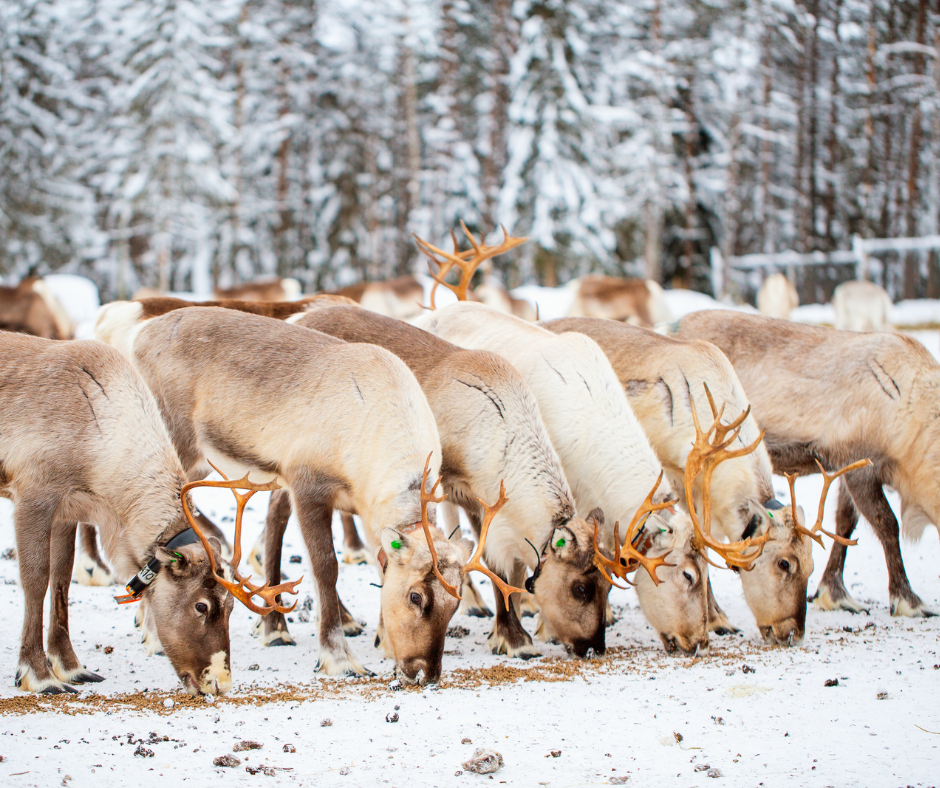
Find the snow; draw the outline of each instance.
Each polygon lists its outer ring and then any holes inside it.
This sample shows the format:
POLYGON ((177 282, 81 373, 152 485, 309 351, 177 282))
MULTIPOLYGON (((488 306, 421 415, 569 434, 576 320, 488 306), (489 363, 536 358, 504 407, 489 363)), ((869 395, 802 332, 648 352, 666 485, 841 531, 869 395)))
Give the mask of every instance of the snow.
MULTIPOLYGON (((940 619, 891 618, 888 611, 887 574, 879 543, 865 522, 858 527, 859 546, 850 549, 845 578, 852 596, 870 608, 870 615, 809 610, 805 643, 791 649, 763 647, 735 574, 712 570, 716 598, 742 635, 713 638, 710 654, 696 658, 669 657, 643 619, 632 591, 614 591, 611 600, 619 621, 608 631, 608 655, 590 662, 569 659, 558 646, 539 644, 544 657, 524 664, 490 654, 485 642, 491 621, 456 616, 451 623, 470 630, 464 638, 448 638, 441 688, 390 690, 385 679, 349 680, 317 677, 316 625, 291 618, 296 647, 264 648, 250 634, 254 617, 237 604, 231 620, 234 693, 211 703, 180 694, 168 659, 144 653, 133 625, 133 610, 113 604, 114 589, 71 586, 72 639, 81 660, 108 679, 72 700, 44 700, 21 712, 11 709, 11 700, 30 698, 12 687, 24 605, 15 561, 0 559, 0 654, 9 676, 0 691, 0 786, 85 786, 153 784, 156 777, 205 784, 215 777, 233 785, 255 784, 245 765, 275 768, 266 785, 461 787, 485 778, 457 772, 478 746, 496 749, 506 761, 494 784, 568 786, 609 784, 610 778, 627 776, 633 786, 817 786, 936 785, 940 751, 940 662, 940 619), (263 743, 263 749, 237 753, 242 762, 237 768, 214 767, 212 762, 245 738, 263 743), (154 698, 154 712, 133 707, 121 696, 145 692, 154 698), (135 756, 137 741, 163 738, 143 745, 154 757, 135 756), (714 783, 702 764, 723 774, 714 783), (399 722, 384 721, 398 705, 399 722)), ((380 676, 392 667, 373 644, 380 600, 373 568, 339 563, 339 593, 355 616, 368 624, 364 635, 350 640, 355 655, 380 676)), ((922 543, 902 545, 912 587, 935 609, 940 609, 940 538, 929 528, 922 543)), ((285 556, 301 555, 301 564, 283 563, 286 574, 303 577, 300 599, 312 593, 312 571, 294 519, 285 535, 285 556)), ((197 490, 197 503, 217 522, 233 514, 232 500, 225 491, 197 490)), ((246 550, 262 527, 267 502, 258 494, 246 514, 246 550)), ((806 511, 814 511, 821 487, 818 476, 798 480, 797 494, 806 511)), ((10 502, 0 499, 0 550, 14 544, 10 502)), ((826 562, 825 551, 814 545, 813 592, 826 562)), ((918 332, 934 354, 940 353, 940 333, 918 332)), ((826 512, 827 529, 834 528, 835 493, 826 512)), ((787 500, 786 482, 777 478, 777 498, 787 500)), ((478 579, 486 599, 492 601, 491 590, 478 579)))

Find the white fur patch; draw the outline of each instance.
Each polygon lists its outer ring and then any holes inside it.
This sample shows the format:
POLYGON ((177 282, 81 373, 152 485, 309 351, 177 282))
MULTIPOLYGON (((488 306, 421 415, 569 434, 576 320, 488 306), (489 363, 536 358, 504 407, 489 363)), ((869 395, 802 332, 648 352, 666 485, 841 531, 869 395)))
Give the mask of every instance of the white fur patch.
POLYGON ((73 580, 79 584, 87 586, 109 586, 114 584, 114 576, 106 570, 83 551, 77 550, 73 571, 73 580))
POLYGON ((821 587, 816 597, 813 601, 813 606, 820 610, 829 611, 842 609, 857 613, 868 610, 849 595, 848 595, 838 602, 833 599, 828 588, 821 587))
POLYGON ((319 654, 319 672, 329 676, 342 676, 351 674, 366 675, 367 671, 350 652, 346 646, 336 650, 331 650, 321 647, 319 654))
POLYGON ((201 691, 213 694, 223 694, 231 689, 232 683, 231 673, 227 666, 227 653, 219 650, 212 655, 209 666, 203 673, 201 680, 201 691))
POLYGON ((17 673, 19 677, 19 689, 27 692, 40 693, 51 687, 57 687, 64 690, 63 682, 53 678, 42 680, 37 679, 32 669, 27 667, 22 663, 18 666, 17 673))
POLYGON ((926 606, 914 607, 906 600, 897 598, 891 600, 891 611, 892 616, 901 617, 923 617, 925 613, 930 614, 931 611, 926 606))

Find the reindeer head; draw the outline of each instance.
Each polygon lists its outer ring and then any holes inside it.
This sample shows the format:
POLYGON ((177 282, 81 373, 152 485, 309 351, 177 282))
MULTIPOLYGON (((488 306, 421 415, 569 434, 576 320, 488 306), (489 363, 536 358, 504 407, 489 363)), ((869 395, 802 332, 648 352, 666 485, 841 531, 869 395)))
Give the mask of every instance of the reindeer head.
POLYGON ((275 482, 260 485, 249 482, 247 477, 232 481, 223 476, 224 481, 198 481, 185 485, 181 492, 183 514, 201 542, 175 546, 172 539, 166 547, 158 547, 154 554, 161 567, 145 592, 150 616, 164 650, 189 694, 220 694, 231 688, 229 621, 235 597, 252 610, 263 615, 274 611, 289 612, 294 608, 279 605, 279 595, 284 592, 293 593, 300 580, 273 586, 255 586, 238 573, 241 551, 241 525, 245 506, 256 491, 278 489, 275 482), (233 558, 230 566, 222 562, 219 540, 205 537, 192 515, 188 492, 198 486, 224 487, 232 490, 237 503, 233 558), (267 604, 259 605, 252 600, 257 596, 267 604), (250 490, 247 494, 238 493, 237 488, 250 490))
POLYGON ((508 500, 501 482, 498 501, 492 507, 480 500, 485 512, 477 550, 469 560, 470 544, 466 541, 452 542, 430 522, 428 504, 442 502, 445 496, 435 497, 440 478, 428 492, 431 454, 425 464, 421 485, 421 521, 404 528, 384 528, 381 534, 382 547, 387 559, 382 587, 382 622, 386 655, 395 660, 395 672, 410 683, 421 680, 435 682, 439 679, 447 625, 457 609, 460 598, 458 591, 461 575, 476 570, 488 575, 501 590, 508 606, 510 593, 522 591, 511 587, 483 566, 481 559, 490 523, 497 512, 508 500), (414 536, 418 527, 423 529, 424 539, 414 536))
MULTIPOLYGON (((591 526, 584 519, 575 517, 555 527, 549 540, 540 553, 538 566, 535 572, 526 582, 526 589, 533 594, 540 610, 540 636, 557 640, 579 657, 586 656, 591 649, 597 654, 605 652, 605 614, 610 585, 595 564, 591 526)), ((603 523, 604 513, 598 508, 588 516, 603 523)))

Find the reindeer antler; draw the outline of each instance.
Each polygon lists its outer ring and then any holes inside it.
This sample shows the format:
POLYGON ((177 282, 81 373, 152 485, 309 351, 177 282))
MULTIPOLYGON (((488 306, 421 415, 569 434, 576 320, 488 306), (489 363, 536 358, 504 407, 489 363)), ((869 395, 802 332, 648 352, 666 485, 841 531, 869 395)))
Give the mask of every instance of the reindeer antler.
POLYGON ((435 493, 441 482, 440 476, 436 481, 430 491, 426 492, 427 484, 430 472, 430 460, 433 452, 428 455, 422 476, 420 493, 421 497, 421 519, 420 523, 424 531, 432 559, 432 569, 438 580, 447 592, 456 598, 461 599, 457 586, 451 585, 445 580, 438 567, 438 556, 430 530, 431 525, 428 519, 427 508, 427 503, 440 503, 446 499, 446 494, 435 498, 435 493))
POLYGON ((707 550, 711 549, 723 558, 729 567, 748 569, 761 554, 769 533, 757 538, 728 543, 719 542, 711 536, 711 477, 716 467, 725 460, 747 455, 755 450, 763 438, 763 430, 753 443, 736 450, 727 449, 738 438, 744 422, 750 413, 750 406, 728 425, 720 423, 725 408, 717 409, 706 383, 705 390, 714 420, 710 428, 704 433, 701 428, 694 403, 690 396, 690 405, 696 437, 686 461, 685 478, 685 494, 694 532, 692 544, 712 566, 720 567, 708 557, 707 550), (693 483, 700 472, 702 476, 703 513, 700 523, 694 504, 693 483))
POLYGON ((831 474, 826 471, 817 458, 816 462, 824 479, 824 483, 819 502, 817 520, 812 529, 808 530, 799 524, 797 516, 795 488, 795 481, 797 474, 785 474, 790 491, 791 508, 795 530, 801 535, 806 536, 816 541, 820 546, 824 547, 820 533, 828 536, 843 546, 852 546, 857 545, 857 539, 850 540, 829 532, 822 528, 824 509, 830 485, 835 479, 851 471, 862 467, 874 465, 870 459, 866 458, 849 465, 831 474))
POLYGON ((242 479, 230 480, 210 462, 211 466, 222 476, 224 481, 197 481, 186 484, 181 491, 182 507, 190 526, 199 538, 208 555, 213 578, 249 609, 264 616, 272 612, 290 613, 296 608, 297 602, 289 607, 281 605, 276 598, 282 593, 297 594, 296 588, 302 580, 290 581, 274 586, 269 583, 259 586, 250 583, 250 576, 246 578, 241 576, 238 571, 241 555, 241 529, 244 510, 251 497, 258 491, 271 491, 280 489, 279 485, 274 481, 263 484, 250 483, 247 473, 242 479), (231 489, 237 504, 235 523, 234 551, 231 563, 235 582, 228 581, 219 572, 215 562, 212 550, 206 537, 193 518, 186 493, 197 487, 214 487, 231 489), (267 606, 259 606, 251 601, 255 595, 266 601, 267 606), (247 494, 238 493, 238 488, 250 490, 247 494))
POLYGON ((656 482, 644 501, 635 513, 629 525, 622 546, 619 539, 619 521, 614 524, 614 540, 616 552, 613 562, 600 552, 597 545, 597 537, 598 523, 594 519, 594 564, 611 584, 619 588, 624 588, 614 583, 605 569, 609 569, 610 573, 619 577, 630 583, 625 576, 641 566, 647 571, 656 586, 663 582, 656 576, 656 570, 662 566, 673 566, 666 561, 667 553, 656 558, 650 558, 639 551, 633 545, 633 540, 638 530, 651 513, 669 508, 676 504, 677 500, 668 500, 658 504, 653 503, 653 497, 662 481, 663 471, 661 470, 656 482))
POLYGON ((430 294, 431 309, 435 309, 435 293, 438 285, 442 285, 453 291, 460 301, 468 301, 468 289, 472 278, 478 267, 485 261, 510 250, 527 241, 528 237, 510 237, 505 228, 501 225, 504 235, 504 242, 498 246, 487 246, 481 241, 477 242, 462 220, 461 226, 471 245, 471 250, 460 251, 456 235, 452 229, 451 234, 454 246, 454 253, 449 253, 423 240, 415 234, 416 243, 419 249, 428 257, 430 275, 435 281, 430 294), (460 280, 455 286, 446 282, 445 278, 455 267, 460 270, 460 280), (429 264, 433 262, 439 268, 436 274, 429 264))
POLYGON ((490 578, 503 595, 506 608, 510 609, 510 597, 512 593, 521 593, 522 589, 510 586, 482 564, 481 559, 484 550, 489 527, 493 519, 498 512, 509 500, 505 493, 505 487, 501 479, 499 493, 496 503, 491 506, 479 498, 477 499, 484 508, 484 517, 476 550, 470 560, 461 569, 461 574, 468 574, 472 571, 478 571, 490 578))

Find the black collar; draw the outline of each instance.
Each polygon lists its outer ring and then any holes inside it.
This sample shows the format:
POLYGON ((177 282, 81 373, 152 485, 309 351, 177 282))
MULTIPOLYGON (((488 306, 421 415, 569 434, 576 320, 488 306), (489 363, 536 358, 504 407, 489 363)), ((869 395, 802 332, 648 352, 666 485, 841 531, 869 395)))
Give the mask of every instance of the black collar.
MULTIPOLYGON (((126 604, 139 601, 143 592, 155 579, 160 569, 160 563, 158 557, 153 557, 126 585, 127 594, 114 597, 118 604, 126 604)), ((186 545, 192 544, 201 541, 192 528, 188 528, 179 533, 166 544, 164 549, 172 551, 186 545)))

